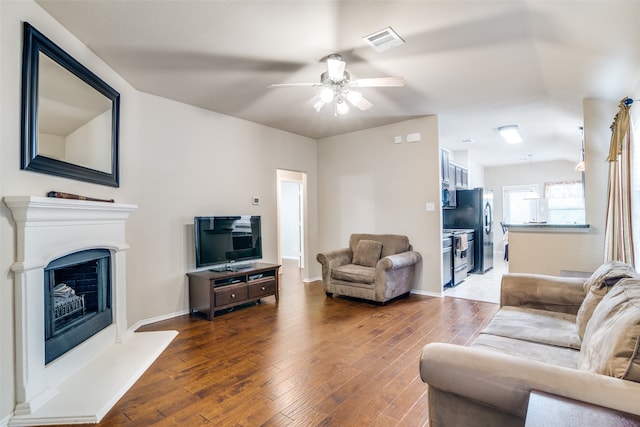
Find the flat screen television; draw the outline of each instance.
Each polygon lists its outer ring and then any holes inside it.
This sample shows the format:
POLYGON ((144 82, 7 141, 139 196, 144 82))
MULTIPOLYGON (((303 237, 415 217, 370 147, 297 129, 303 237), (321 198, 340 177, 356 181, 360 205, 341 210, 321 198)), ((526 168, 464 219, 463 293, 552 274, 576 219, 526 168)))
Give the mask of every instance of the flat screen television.
POLYGON ((232 263, 251 260, 262 259, 261 216, 254 216, 244 215, 242 216, 204 216, 194 217, 195 262, 197 267, 215 266, 230 270, 232 263))

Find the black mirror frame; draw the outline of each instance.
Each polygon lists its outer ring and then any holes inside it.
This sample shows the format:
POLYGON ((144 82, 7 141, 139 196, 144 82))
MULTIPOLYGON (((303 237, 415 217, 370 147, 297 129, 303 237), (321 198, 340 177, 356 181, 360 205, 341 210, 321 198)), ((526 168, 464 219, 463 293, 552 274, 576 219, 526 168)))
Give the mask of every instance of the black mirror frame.
POLYGON ((28 23, 24 21, 24 35, 22 77, 21 155, 21 169, 28 170, 114 187, 119 187, 119 112, 120 94, 101 79, 63 50, 28 23), (111 173, 104 172, 44 156, 38 155, 38 95, 39 55, 41 51, 54 61, 112 101, 111 155, 111 173))

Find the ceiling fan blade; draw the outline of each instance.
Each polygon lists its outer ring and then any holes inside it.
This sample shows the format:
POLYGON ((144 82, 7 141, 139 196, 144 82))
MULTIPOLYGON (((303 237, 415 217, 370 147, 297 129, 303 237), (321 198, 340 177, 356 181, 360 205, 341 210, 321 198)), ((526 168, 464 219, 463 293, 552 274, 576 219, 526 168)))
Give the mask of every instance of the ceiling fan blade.
POLYGON ((341 82, 344 78, 344 74, 346 63, 339 58, 341 57, 337 56, 331 56, 327 58, 327 62, 328 72, 329 78, 334 82, 341 82))
POLYGON ((374 105, 369 101, 363 97, 361 93, 356 91, 350 90, 346 96, 346 99, 353 105, 363 111, 370 109, 374 105))
POLYGON ((318 87, 323 85, 320 83, 282 83, 280 84, 271 84, 268 86, 269 88, 288 87, 318 87))
POLYGON ((364 97, 360 97, 359 101, 356 103, 353 104, 358 108, 363 111, 365 111, 369 109, 374 105, 364 97))
POLYGON ((402 77, 383 77, 379 78, 371 78, 352 80, 350 83, 351 86, 358 87, 401 87, 405 85, 405 79, 402 77))
POLYGON ((312 109, 312 108, 318 112, 327 104, 321 99, 320 95, 316 94, 308 100, 306 101, 302 107, 304 110, 308 110, 312 109))

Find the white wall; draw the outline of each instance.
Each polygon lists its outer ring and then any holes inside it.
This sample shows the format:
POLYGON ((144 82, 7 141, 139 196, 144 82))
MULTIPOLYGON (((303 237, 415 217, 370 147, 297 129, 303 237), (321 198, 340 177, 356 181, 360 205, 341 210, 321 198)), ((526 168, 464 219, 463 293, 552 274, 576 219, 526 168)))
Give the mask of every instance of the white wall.
MULTIPOLYGON (((0 1, 0 92, 0 195, 45 195, 51 189, 140 205, 127 224, 127 314, 129 327, 142 322, 188 311, 186 272, 193 269, 192 223, 194 215, 235 213, 258 214, 263 218, 264 261, 277 260, 276 217, 277 168, 306 172, 308 215, 306 219, 308 243, 307 253, 315 255, 318 230, 317 221, 317 141, 138 92, 31 0, 17 2, 0 1), (29 22, 121 93, 120 141, 120 189, 19 170, 22 42, 22 20, 29 22), (253 195, 261 196, 261 205, 250 204, 253 195)), ((13 276, 10 269, 15 259, 15 230, 10 211, 0 202, 0 391, 0 425, 6 423, 14 408, 13 276)), ((308 276, 320 276, 317 262, 308 259, 308 276)))
POLYGON ((324 139, 318 142, 318 158, 320 167, 318 175, 319 196, 318 200, 320 233, 318 249, 322 251, 346 247, 351 233, 390 233, 407 235, 416 250, 422 254, 423 259, 416 287, 419 292, 441 294, 441 216, 440 201, 438 119, 434 116, 422 118, 324 139), (394 144, 394 136, 421 132, 421 142, 394 144), (427 212, 425 208, 427 202, 434 203, 435 211, 427 212))
POLYGON ((137 190, 133 201, 140 206, 127 223, 127 236, 131 246, 129 253, 131 259, 139 259, 143 262, 128 262, 127 283, 140 284, 130 288, 129 297, 131 301, 145 301, 144 306, 134 307, 128 303, 130 321, 136 321, 183 311, 188 307, 188 291, 185 273, 195 268, 193 248, 193 216, 198 215, 226 215, 245 214, 262 216, 263 258, 265 262, 277 262, 277 169, 292 169, 306 172, 309 178, 310 210, 315 210, 316 154, 316 141, 147 94, 140 94, 140 108, 136 117, 140 125, 138 138, 141 149, 139 163, 133 170, 137 190), (260 197, 260 205, 252 205, 252 196, 260 197))

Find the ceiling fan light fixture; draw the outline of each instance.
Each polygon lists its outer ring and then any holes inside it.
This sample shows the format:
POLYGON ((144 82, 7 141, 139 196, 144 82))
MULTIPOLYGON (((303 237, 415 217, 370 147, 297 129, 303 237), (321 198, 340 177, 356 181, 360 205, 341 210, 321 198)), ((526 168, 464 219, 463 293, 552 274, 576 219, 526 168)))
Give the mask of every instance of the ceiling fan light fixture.
POLYGON ((333 82, 337 83, 345 79, 345 63, 342 59, 341 55, 337 54, 331 54, 326 58, 327 63, 328 75, 333 82))
POLYGON ((342 115, 347 113, 349 111, 349 107, 345 100, 341 98, 339 98, 336 103, 336 112, 338 115, 342 115))
POLYGON ((333 88, 328 86, 324 86, 320 91, 320 96, 321 100, 325 103, 329 103, 333 100, 334 96, 334 92, 333 88))
POLYGON ((507 126, 502 126, 497 129, 500 134, 505 141, 510 144, 515 144, 523 142, 522 136, 521 136, 517 125, 505 125, 507 126))

